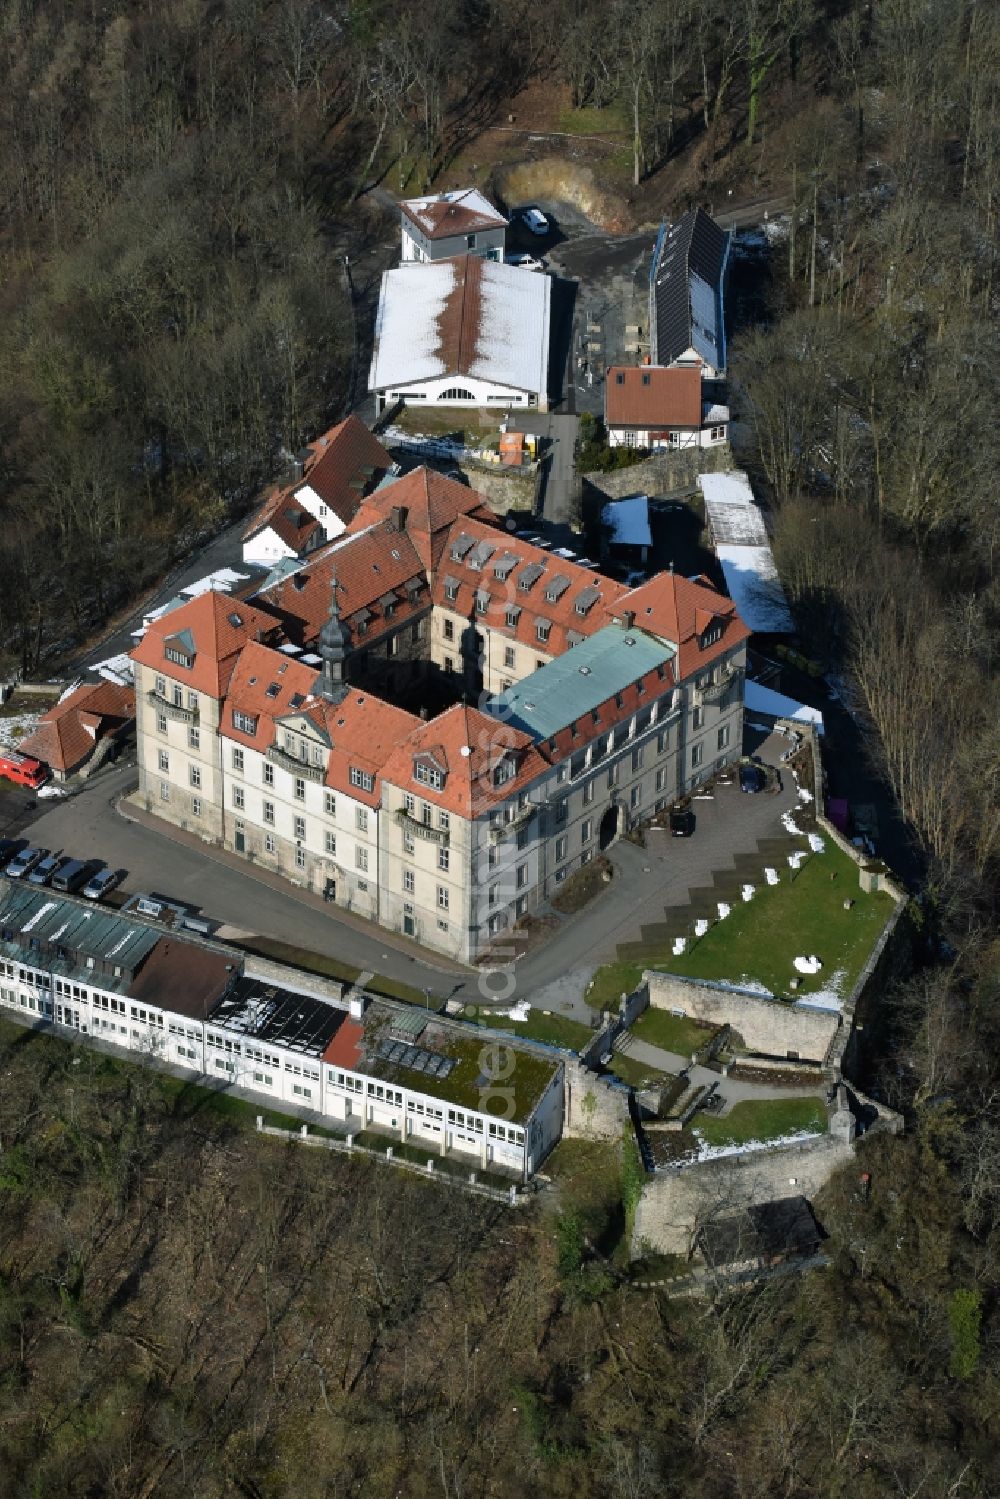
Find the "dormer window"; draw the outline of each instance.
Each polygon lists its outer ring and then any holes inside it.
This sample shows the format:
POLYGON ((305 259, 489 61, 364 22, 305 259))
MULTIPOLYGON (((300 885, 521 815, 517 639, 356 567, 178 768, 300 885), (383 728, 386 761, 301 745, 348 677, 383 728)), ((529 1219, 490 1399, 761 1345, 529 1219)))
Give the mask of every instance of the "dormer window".
POLYGON ((536 624, 536 637, 540 643, 546 643, 549 638, 551 627, 550 621, 543 619, 539 619, 536 624))
POLYGON ((444 785, 444 774, 440 769, 424 760, 415 761, 413 774, 416 781, 435 790, 441 790, 444 785))
POLYGON ((458 580, 450 577, 445 577, 445 596, 448 601, 453 602, 457 599, 459 584, 458 580))
POLYGON ((705 649, 716 643, 722 638, 723 628, 721 621, 715 621, 705 630, 701 638, 701 648, 705 649))
POLYGON ((513 779, 516 774, 517 767, 514 758, 508 755, 501 759, 495 767, 493 773, 493 781, 495 786, 499 786, 513 779))
POLYGON ((258 717, 245 714, 234 710, 232 716, 233 728, 237 731, 252 737, 256 734, 258 717))
POLYGON ((175 646, 167 645, 164 649, 165 658, 174 664, 182 667, 186 669, 191 669, 194 660, 193 656, 186 653, 175 646))

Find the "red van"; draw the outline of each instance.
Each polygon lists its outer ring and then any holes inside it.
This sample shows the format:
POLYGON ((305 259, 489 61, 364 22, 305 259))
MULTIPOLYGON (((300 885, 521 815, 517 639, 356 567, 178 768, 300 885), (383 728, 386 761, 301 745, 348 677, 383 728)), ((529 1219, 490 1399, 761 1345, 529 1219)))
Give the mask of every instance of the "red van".
POLYGON ((13 750, 0 751, 0 776, 20 784, 36 789, 45 783, 50 773, 48 767, 43 762, 13 750))

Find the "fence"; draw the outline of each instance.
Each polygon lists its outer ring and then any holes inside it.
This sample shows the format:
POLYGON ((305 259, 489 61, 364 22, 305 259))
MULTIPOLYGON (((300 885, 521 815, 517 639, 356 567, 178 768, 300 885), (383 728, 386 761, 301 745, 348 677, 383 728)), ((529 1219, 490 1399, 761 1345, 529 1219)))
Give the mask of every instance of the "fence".
POLYGON ((518 1183, 513 1183, 505 1190, 477 1181, 477 1171, 470 1169, 467 1180, 447 1170, 436 1170, 433 1157, 420 1164, 395 1154, 395 1146, 387 1142, 384 1150, 360 1144, 351 1134, 344 1139, 329 1136, 309 1135, 309 1124, 303 1124, 297 1132, 264 1124, 263 1115, 257 1115, 256 1127, 258 1133, 282 1139, 288 1142, 348 1155, 364 1155, 370 1158, 482 1197, 513 1207, 523 1205, 532 1194, 519 1188, 518 1183))

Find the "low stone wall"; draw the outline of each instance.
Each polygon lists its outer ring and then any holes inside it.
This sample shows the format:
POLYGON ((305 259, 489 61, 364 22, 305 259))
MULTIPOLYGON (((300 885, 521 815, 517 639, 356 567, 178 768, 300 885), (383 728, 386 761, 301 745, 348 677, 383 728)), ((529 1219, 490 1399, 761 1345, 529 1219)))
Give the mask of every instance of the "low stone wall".
POLYGON ((602 1139, 617 1139, 631 1122, 627 1090, 588 1069, 580 1060, 566 1058, 564 1073, 564 1111, 563 1136, 571 1138, 602 1139))
POLYGON ((485 497, 494 512, 502 516, 509 510, 534 511, 538 482, 538 466, 526 469, 495 467, 460 459, 454 465, 468 477, 470 487, 485 497))
POLYGON ((697 477, 699 473, 719 472, 731 469, 734 463, 729 444, 722 443, 708 448, 693 448, 656 454, 626 468, 606 473, 594 472, 583 475, 584 494, 596 492, 610 500, 643 493, 653 496, 688 489, 697 493, 697 477))
POLYGON ((719 986, 714 983, 648 970, 644 975, 651 1005, 656 1008, 682 1011, 687 1016, 714 1026, 729 1025, 742 1036, 748 1051, 777 1057, 788 1056, 823 1062, 841 1026, 840 1014, 767 998, 751 991, 719 986))
POLYGON ((825 1135, 769 1150, 750 1151, 684 1167, 663 1169, 647 1179, 636 1213, 631 1252, 635 1259, 649 1250, 686 1256, 691 1250, 697 1230, 704 1223, 736 1213, 749 1204, 800 1196, 810 1199, 826 1184, 835 1170, 853 1160, 853 1149, 848 1142, 825 1135))

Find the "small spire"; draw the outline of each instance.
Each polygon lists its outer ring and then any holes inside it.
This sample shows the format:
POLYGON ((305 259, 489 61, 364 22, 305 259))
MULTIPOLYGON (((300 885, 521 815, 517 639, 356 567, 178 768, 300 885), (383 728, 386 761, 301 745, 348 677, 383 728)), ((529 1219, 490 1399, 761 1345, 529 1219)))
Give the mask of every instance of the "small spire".
POLYGON ((340 587, 335 570, 331 570, 330 583, 330 603, 327 618, 319 632, 317 650, 323 662, 323 666, 313 685, 313 693, 333 703, 340 703, 346 695, 348 690, 345 667, 347 654, 350 644, 350 633, 340 616, 337 594, 340 587))

